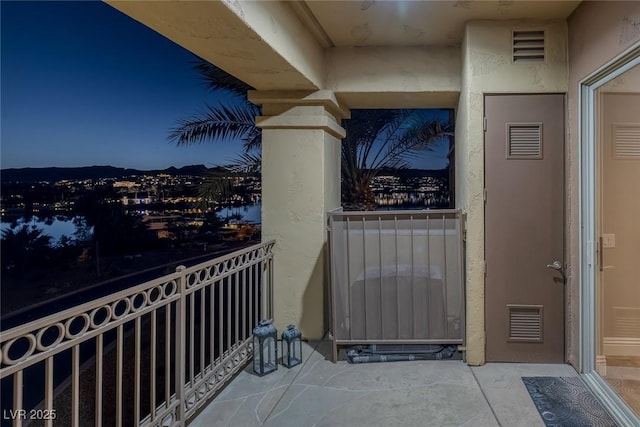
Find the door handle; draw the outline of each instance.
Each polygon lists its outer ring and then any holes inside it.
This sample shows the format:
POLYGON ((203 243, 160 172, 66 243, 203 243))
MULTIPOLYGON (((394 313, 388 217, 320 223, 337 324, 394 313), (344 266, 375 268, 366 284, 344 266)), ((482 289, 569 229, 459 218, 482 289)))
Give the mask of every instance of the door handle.
POLYGON ((604 253, 603 251, 604 247, 603 243, 603 239, 601 236, 599 239, 598 253, 599 263, 599 269, 602 273, 605 270, 615 268, 615 266, 610 265, 605 267, 604 262, 604 253))
POLYGON ((551 264, 547 264, 546 267, 557 271, 562 275, 563 281, 566 285, 566 276, 563 267, 562 263, 560 261, 556 260, 551 264))
POLYGON ((551 264, 547 264, 546 268, 550 268, 558 271, 562 271, 562 265, 559 260, 558 262, 557 260, 551 264))

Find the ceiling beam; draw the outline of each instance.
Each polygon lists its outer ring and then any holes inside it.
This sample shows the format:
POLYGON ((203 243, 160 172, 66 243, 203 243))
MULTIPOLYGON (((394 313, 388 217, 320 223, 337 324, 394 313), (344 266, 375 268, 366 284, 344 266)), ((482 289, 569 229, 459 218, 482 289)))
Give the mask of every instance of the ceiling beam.
POLYGON ((260 2, 248 2, 209 0, 203 1, 139 1, 105 0, 108 4, 195 54, 259 90, 312 90, 322 88, 324 75, 323 50, 314 37, 304 26, 288 3, 276 1, 260 2))

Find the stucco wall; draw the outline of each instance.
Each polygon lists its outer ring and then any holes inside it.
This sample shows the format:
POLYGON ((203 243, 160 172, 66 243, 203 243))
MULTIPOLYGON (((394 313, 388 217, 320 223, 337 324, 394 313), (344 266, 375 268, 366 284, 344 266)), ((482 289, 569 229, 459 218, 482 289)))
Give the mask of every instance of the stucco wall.
POLYGON ((403 108, 456 107, 460 88, 460 47, 442 47, 422 46, 420 47, 345 47, 328 49, 326 53, 327 87, 352 108, 403 108))
POLYGON ((320 130, 265 129, 263 135, 263 204, 262 209, 263 225, 262 240, 276 239, 275 256, 275 301, 275 325, 280 331, 292 323, 298 325, 306 338, 320 339, 325 333, 324 297, 327 278, 324 271, 326 251, 326 229, 325 212, 340 206, 339 186, 327 182, 330 178, 339 174, 339 140, 320 130))
POLYGON ((608 93, 634 93, 636 94, 640 92, 640 67, 637 66, 633 68, 602 86, 601 91, 608 93))
POLYGON ((338 104, 333 94, 326 90, 309 93, 291 91, 265 92, 249 92, 249 99, 262 107, 263 116, 257 118, 257 124, 263 129, 262 142, 262 241, 275 239, 274 256, 274 318, 276 327, 281 330, 291 323, 298 325, 306 339, 321 339, 327 329, 326 296, 328 283, 326 213, 340 206, 340 163, 340 142, 345 132, 336 122, 348 115, 338 104))
POLYGON ((467 245, 466 250, 467 282, 467 360, 472 366, 485 363, 484 288, 484 203, 483 199, 484 177, 484 141, 483 120, 484 112, 484 93, 564 93, 567 89, 567 31, 565 21, 476 21, 467 23, 462 53, 462 72, 461 91, 456 130, 456 199, 459 207, 467 212, 467 245), (513 63, 512 58, 512 30, 545 30, 546 60, 542 63, 513 63))
MULTIPOLYGON (((248 1, 244 2, 227 0, 222 2, 232 11, 267 44, 273 52, 277 52, 290 66, 308 78, 318 88, 324 87, 324 57, 323 50, 293 11, 286 3, 273 1, 248 1)), ((260 89, 274 87, 286 82, 277 70, 262 69, 264 79, 269 81, 262 83, 264 87, 256 86, 260 89)), ((295 89, 295 87, 288 87, 288 89, 295 89)))
POLYGON ((570 333, 567 351, 569 362, 576 367, 580 366, 579 351, 579 337, 580 291, 579 270, 580 266, 579 251, 580 226, 579 221, 580 204, 579 197, 579 161, 578 116, 579 108, 578 104, 579 82, 622 52, 640 40, 640 2, 625 2, 599 1, 597 2, 583 2, 568 19, 569 39, 569 53, 568 128, 568 141, 566 154, 568 159, 568 198, 567 202, 568 262, 569 283, 568 288, 568 312, 570 333))

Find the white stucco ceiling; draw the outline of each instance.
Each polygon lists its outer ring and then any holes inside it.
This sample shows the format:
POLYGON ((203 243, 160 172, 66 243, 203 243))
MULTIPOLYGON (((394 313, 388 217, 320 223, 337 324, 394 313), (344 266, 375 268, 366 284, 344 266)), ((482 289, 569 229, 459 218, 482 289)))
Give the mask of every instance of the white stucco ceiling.
POLYGON ((473 20, 555 19, 565 19, 576 8, 580 1, 534 1, 512 0, 481 1, 465 0, 434 1, 424 0, 350 0, 344 1, 301 0, 290 3, 295 11, 308 28, 315 26, 312 30, 318 40, 324 47, 369 46, 459 45, 462 41, 465 21, 473 20))
POLYGON ((158 1, 104 0, 110 5, 259 90, 314 90, 325 88, 341 93, 353 92, 366 93, 380 92, 380 88, 399 94, 410 92, 438 91, 447 99, 459 91, 460 69, 460 46, 464 37, 465 23, 469 21, 534 19, 534 25, 541 25, 546 20, 563 20, 571 14, 581 1, 494 0, 490 1, 460 0, 338 0, 248 0, 158 1), (455 66, 454 70, 442 69, 455 66), (413 76, 420 76, 417 83, 413 76))

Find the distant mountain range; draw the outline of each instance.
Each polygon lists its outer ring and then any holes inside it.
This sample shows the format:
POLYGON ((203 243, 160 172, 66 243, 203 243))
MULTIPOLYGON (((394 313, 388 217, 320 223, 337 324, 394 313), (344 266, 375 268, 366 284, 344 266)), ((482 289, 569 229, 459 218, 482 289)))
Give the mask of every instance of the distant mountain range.
POLYGON ((121 178, 133 175, 150 175, 163 173, 175 176, 182 175, 203 176, 216 168, 208 168, 203 165, 193 165, 179 168, 173 167, 161 170, 142 170, 109 166, 65 167, 25 168, 12 168, 0 170, 0 180, 3 182, 41 182, 43 181, 54 182, 62 180, 75 180, 109 178, 121 178))
MULTIPOLYGON (((118 179, 134 175, 153 175, 162 173, 175 176, 180 175, 203 176, 210 172, 214 171, 218 168, 208 168, 203 165, 192 165, 179 168, 173 167, 161 170, 142 170, 109 166, 65 167, 23 168, 0 169, 0 182, 24 182, 28 183, 39 182, 56 182, 62 180, 76 180, 110 178, 118 179)), ((404 177, 434 176, 444 178, 448 176, 448 169, 437 170, 405 169, 398 170, 392 169, 383 169, 382 174, 394 175, 404 177)))
POLYGON ((380 175, 387 175, 398 176, 402 178, 406 178, 421 177, 430 176, 440 178, 448 178, 449 174, 449 170, 445 168, 446 169, 412 169, 408 168, 404 169, 399 169, 383 168, 379 174, 380 175))

